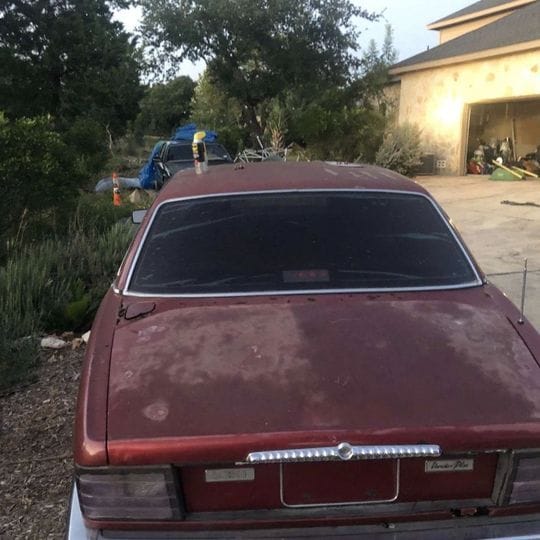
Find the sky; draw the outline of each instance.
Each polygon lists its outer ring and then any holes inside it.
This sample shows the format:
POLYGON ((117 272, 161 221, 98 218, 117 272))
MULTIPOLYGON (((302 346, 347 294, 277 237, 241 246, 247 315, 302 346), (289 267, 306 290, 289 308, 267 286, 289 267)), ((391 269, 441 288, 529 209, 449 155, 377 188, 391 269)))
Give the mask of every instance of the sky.
MULTIPOLYGON (((394 43, 397 50, 399 61, 408 58, 438 44, 438 32, 426 30, 426 25, 474 3, 474 0, 352 0, 354 4, 358 5, 369 11, 384 13, 379 23, 371 23, 363 20, 359 21, 358 27, 361 32, 360 39, 361 48, 367 48, 369 41, 373 39, 381 46, 384 39, 386 22, 391 25, 394 31, 394 43)), ((118 12, 115 18, 123 22, 127 30, 133 31, 140 18, 140 11, 138 7, 118 12)), ((182 66, 179 74, 188 75, 195 79, 204 69, 204 63, 200 62, 195 65, 186 62, 182 66)))

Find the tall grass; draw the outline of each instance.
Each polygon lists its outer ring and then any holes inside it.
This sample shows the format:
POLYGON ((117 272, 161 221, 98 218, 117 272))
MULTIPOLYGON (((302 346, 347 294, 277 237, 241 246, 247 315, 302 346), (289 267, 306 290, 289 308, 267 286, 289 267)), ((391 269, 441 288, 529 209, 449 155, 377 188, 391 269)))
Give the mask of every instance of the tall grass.
POLYGON ((45 240, 38 244, 28 245, 12 251, 4 265, 0 267, 0 387, 7 387, 24 378, 36 359, 38 342, 35 336, 43 332, 83 329, 89 326, 100 300, 112 281, 133 234, 133 226, 125 220, 110 224, 107 219, 98 226, 97 219, 98 211, 89 221, 78 213, 73 220, 66 235, 45 240))

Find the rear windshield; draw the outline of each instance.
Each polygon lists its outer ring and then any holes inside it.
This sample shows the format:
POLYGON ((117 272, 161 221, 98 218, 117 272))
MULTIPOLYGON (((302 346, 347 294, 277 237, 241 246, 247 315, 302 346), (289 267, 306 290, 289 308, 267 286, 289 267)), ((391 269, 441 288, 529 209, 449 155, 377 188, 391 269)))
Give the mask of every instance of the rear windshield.
POLYGON ((168 148, 166 161, 187 161, 185 160, 193 161, 193 153, 191 144, 185 144, 183 145, 173 145, 168 148))
POLYGON ((200 294, 281 291, 406 288, 470 285, 477 283, 477 277, 463 251, 440 214, 429 200, 419 195, 373 192, 290 192, 275 194, 251 194, 197 199, 166 203, 157 212, 137 260, 129 287, 130 291, 154 294, 200 294))
MULTIPOLYGON (((167 153, 166 161, 193 161, 193 153, 191 143, 188 144, 172 145, 168 148, 167 153)), ((209 160, 229 160, 230 158, 225 148, 218 144, 206 143, 206 147, 209 160)))

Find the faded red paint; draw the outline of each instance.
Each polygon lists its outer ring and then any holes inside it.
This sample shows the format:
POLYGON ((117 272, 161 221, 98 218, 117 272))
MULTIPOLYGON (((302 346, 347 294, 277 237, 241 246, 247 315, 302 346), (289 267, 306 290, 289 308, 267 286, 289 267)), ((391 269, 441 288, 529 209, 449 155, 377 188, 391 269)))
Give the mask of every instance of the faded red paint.
MULTIPOLYGON (((135 253, 154 208, 168 199, 234 192, 316 188, 405 190, 425 194, 423 188, 398 175, 372 167, 346 169, 326 164, 272 164, 246 165, 238 171, 231 166, 214 167, 203 177, 188 173, 177 175, 161 192, 135 238, 115 283, 119 290, 107 294, 96 317, 81 382, 75 438, 75 461, 80 466, 174 464, 183 486, 187 512, 280 509, 278 465, 263 465, 254 484, 211 485, 203 481, 205 467, 233 466, 254 451, 334 445, 344 441, 354 444, 440 444, 445 456, 474 452, 475 472, 426 476, 422 460, 402 460, 399 502, 491 499, 499 454, 486 451, 540 447, 540 336, 528 322, 518 326, 518 310, 491 284, 463 290, 373 294, 311 294, 204 299, 142 298, 121 295, 135 253)), ((186 530, 346 524, 449 518, 451 508, 400 516, 389 506, 375 516, 349 515, 336 508, 321 516, 315 512, 234 517, 234 513, 200 522, 154 523, 87 522, 94 527, 182 529, 186 530)), ((290 497, 296 502, 328 493, 328 484, 310 483, 300 469, 293 469, 290 497)), ((369 497, 387 496, 394 484, 387 471, 388 480, 379 486, 364 486, 369 497)), ((492 515, 539 511, 539 504, 503 509, 487 505, 492 515)))
MULTIPOLYGON (((167 438, 178 439, 170 456, 171 461, 184 461, 182 438, 290 433, 285 448, 296 446, 295 432, 318 432, 321 445, 340 432, 352 444, 366 443, 366 434, 397 432, 409 442, 418 429, 447 427, 482 432, 492 426, 504 426, 510 439, 526 425, 536 431, 540 414, 540 371, 535 360, 500 309, 481 287, 463 291, 369 295, 365 294, 262 298, 220 300, 217 305, 201 304, 201 300, 154 300, 158 306, 150 316, 131 322, 122 321, 116 331, 109 383, 108 444, 111 462, 117 463, 117 443, 140 440, 147 444, 167 438)), ((446 451, 464 450, 475 442, 470 435, 460 448, 449 447, 445 436, 427 442, 441 444, 446 451)), ((243 459, 250 449, 239 445, 238 450, 221 458, 234 461, 243 459)), ((206 460, 204 438, 199 443, 199 460, 206 460)))

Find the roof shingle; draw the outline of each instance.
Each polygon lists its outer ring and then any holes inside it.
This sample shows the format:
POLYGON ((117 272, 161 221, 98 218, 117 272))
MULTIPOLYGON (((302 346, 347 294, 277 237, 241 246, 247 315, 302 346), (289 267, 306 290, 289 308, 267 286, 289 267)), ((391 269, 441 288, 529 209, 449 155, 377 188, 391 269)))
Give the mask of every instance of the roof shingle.
POLYGON ((460 56, 539 40, 540 36, 540 0, 537 0, 531 4, 521 8, 496 21, 471 32, 465 34, 431 49, 402 61, 392 66, 391 72, 403 68, 416 65, 460 56))
POLYGON ((512 0, 480 0, 462 9, 449 15, 430 24, 430 26, 434 25, 460 17, 468 16, 486 10, 509 4, 512 0))

